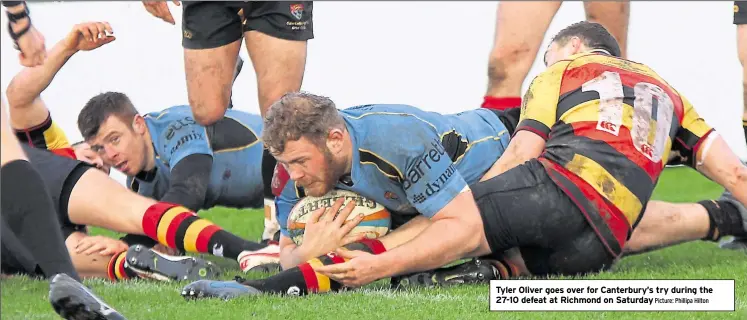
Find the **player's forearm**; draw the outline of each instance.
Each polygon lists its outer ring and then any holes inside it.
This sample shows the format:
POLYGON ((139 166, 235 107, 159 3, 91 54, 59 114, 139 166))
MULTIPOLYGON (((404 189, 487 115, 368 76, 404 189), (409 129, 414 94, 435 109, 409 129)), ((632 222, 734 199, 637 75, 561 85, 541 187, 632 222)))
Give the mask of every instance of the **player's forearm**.
POLYGON ((733 181, 730 186, 725 186, 727 190, 729 190, 736 199, 746 206, 747 206, 747 167, 741 166, 736 169, 735 177, 733 181))
POLYGON ((697 157, 696 168, 707 177, 718 183, 732 193, 735 198, 743 204, 747 205, 747 168, 733 152, 723 138, 711 134, 715 136, 708 137, 703 143, 697 153, 697 157))
POLYGON ((44 64, 31 68, 25 68, 12 79, 7 90, 7 96, 9 104, 13 108, 22 108, 30 105, 49 86, 51 82, 62 67, 77 51, 68 49, 61 41, 54 46, 49 52, 44 64))
POLYGON ((280 256, 280 263, 283 270, 289 269, 297 266, 317 256, 323 255, 325 253, 318 254, 313 256, 306 253, 306 251, 300 247, 296 246, 291 247, 286 247, 282 249, 280 256))
POLYGON ((204 206, 212 168, 212 156, 204 154, 192 154, 179 161, 174 167, 171 172, 171 184, 169 189, 160 200, 181 205, 191 210, 196 212, 204 206))
MULTIPOLYGON (((391 277, 408 273, 435 269, 468 256, 478 248, 480 243, 480 232, 475 232, 476 228, 481 228, 480 225, 456 218, 436 220, 413 240, 391 250, 381 254, 381 262, 387 272, 381 278, 391 277)), ((470 214, 479 215, 476 211, 463 214, 470 214)))

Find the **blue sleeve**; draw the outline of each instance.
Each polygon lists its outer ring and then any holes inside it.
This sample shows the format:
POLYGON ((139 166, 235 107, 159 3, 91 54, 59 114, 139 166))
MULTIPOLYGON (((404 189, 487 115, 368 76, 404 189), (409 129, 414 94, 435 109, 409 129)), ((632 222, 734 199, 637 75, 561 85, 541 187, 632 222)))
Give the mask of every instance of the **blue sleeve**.
POLYGON ((429 142, 413 144, 418 146, 410 150, 405 166, 403 188, 411 204, 424 216, 431 218, 442 209, 467 187, 466 182, 456 168, 449 155, 438 138, 434 136, 429 142))
POLYGON ((195 124, 182 127, 178 130, 174 130, 170 138, 165 136, 161 155, 167 157, 166 160, 172 169, 183 159, 189 155, 198 154, 205 154, 213 156, 213 152, 207 139, 207 135, 204 127, 195 124))
POLYGON ((290 237, 287 227, 288 227, 288 220, 290 213, 292 209, 296 204, 300 200, 297 195, 296 192, 295 182, 289 181, 285 186, 279 196, 275 197, 276 212, 276 216, 278 224, 279 224, 281 233, 283 236, 290 237))

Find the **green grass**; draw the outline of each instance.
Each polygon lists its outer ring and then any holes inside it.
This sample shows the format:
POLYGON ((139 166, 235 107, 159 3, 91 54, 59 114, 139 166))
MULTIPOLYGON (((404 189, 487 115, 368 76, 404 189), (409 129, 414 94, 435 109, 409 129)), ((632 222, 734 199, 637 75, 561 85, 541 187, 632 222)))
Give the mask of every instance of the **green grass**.
MULTIPOLYGON (((178 294, 185 283, 160 283, 145 281, 113 284, 103 280, 89 280, 84 282, 104 299, 130 319, 314 319, 325 318, 376 319, 478 319, 489 318, 512 319, 712 319, 747 319, 747 260, 743 254, 719 249, 715 243, 693 242, 641 255, 624 258, 612 271, 583 278, 588 279, 736 279, 736 312, 542 312, 488 312, 488 285, 469 285, 438 289, 407 291, 389 291, 381 281, 360 290, 342 293, 299 297, 281 297, 273 296, 249 297, 226 302, 217 300, 185 301, 178 294)), ((2 319, 57 319, 46 299, 48 283, 21 277, 2 280, 2 319)), ((654 195, 655 199, 677 202, 690 202, 719 196, 723 189, 702 178, 692 170, 685 168, 675 168, 666 170, 654 195)), ((218 208, 201 214, 237 234, 253 239, 258 238, 262 228, 262 213, 258 211, 243 211, 218 208)), ((226 269, 225 279, 240 273, 235 262, 211 257, 226 269)), ((95 230, 100 234, 111 234, 100 230, 95 230)))

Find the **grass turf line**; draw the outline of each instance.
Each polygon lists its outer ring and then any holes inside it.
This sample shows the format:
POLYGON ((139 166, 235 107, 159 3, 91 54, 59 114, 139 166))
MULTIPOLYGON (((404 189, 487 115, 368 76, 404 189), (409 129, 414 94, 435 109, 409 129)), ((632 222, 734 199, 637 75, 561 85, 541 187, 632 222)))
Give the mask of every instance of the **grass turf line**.
MULTIPOLYGON (((488 285, 469 285, 446 288, 395 291, 387 289, 387 281, 380 281, 359 290, 342 293, 301 297, 284 297, 272 296, 248 297, 226 302, 218 300, 184 301, 178 293, 186 283, 160 283, 149 281, 136 281, 114 284, 104 280, 86 280, 86 284, 111 305, 130 319, 245 319, 249 317, 263 319, 308 319, 331 318, 380 319, 404 318, 417 319, 482 319, 486 318, 513 319, 560 319, 564 320, 587 319, 747 319, 747 258, 744 254, 719 249, 715 243, 694 242, 640 255, 625 258, 610 272, 589 276, 583 279, 736 279, 736 312, 488 312, 488 285)), ((59 319, 47 301, 48 283, 23 277, 16 277, 0 281, 2 302, 0 308, 3 319, 59 319)), ((665 171, 654 194, 654 199, 676 202, 689 202, 718 197, 723 189, 689 168, 670 168, 665 171)), ((263 213, 259 210, 238 210, 217 208, 200 214, 233 232, 250 239, 257 239, 262 231, 263 213)), ((210 257, 225 269, 224 278, 228 279, 241 274, 236 263, 225 259, 210 257)), ((99 229, 94 229, 95 234, 118 235, 99 229)), ((252 274, 247 277, 262 277, 262 274, 252 274)))

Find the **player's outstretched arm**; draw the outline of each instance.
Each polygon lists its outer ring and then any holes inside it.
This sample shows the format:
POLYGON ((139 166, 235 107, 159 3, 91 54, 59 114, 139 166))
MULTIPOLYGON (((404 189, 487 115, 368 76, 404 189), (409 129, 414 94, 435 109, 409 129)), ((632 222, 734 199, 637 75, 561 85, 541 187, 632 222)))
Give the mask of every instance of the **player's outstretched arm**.
POLYGON ((384 277, 434 269, 463 258, 486 254, 490 252, 485 236, 482 220, 478 208, 471 191, 467 187, 431 219, 431 223, 414 239, 386 252, 381 255, 381 262, 389 270, 384 277))
POLYGON ((698 149, 696 161, 696 169, 709 178, 726 188, 739 201, 743 204, 747 205, 747 167, 741 162, 736 154, 731 150, 726 141, 714 132, 709 135, 702 143, 702 146, 698 149))
POLYGON ((457 196, 433 216, 425 229, 411 240, 377 255, 357 251, 337 250, 338 254, 348 261, 341 264, 327 265, 316 268, 313 270, 349 287, 358 287, 380 279, 408 273, 435 269, 462 258, 484 255, 490 253, 489 245, 486 240, 481 217, 470 190, 466 187, 457 196))
POLYGON ((68 60, 77 52, 81 50, 92 50, 115 40, 113 36, 106 37, 107 33, 113 33, 111 28, 107 22, 91 22, 76 25, 66 37, 58 42, 49 52, 46 61, 37 67, 25 68, 12 79, 7 89, 7 96, 10 107, 10 117, 12 127, 18 129, 24 129, 36 126, 44 122, 49 114, 48 108, 39 95, 51 84, 54 78, 68 60))

